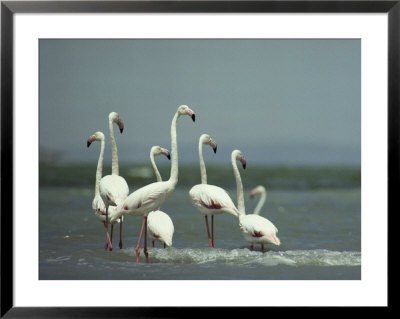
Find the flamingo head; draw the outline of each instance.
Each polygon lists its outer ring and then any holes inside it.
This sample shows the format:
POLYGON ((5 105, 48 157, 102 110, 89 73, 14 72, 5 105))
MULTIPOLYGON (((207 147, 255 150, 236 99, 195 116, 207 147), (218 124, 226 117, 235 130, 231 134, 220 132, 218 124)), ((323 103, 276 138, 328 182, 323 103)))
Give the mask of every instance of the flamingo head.
POLYGON ((155 156, 161 155, 161 154, 165 155, 170 161, 170 154, 168 150, 159 146, 153 146, 151 149, 151 153, 155 156))
POLYGON ((215 141, 207 134, 202 134, 200 138, 200 140, 202 144, 206 144, 211 146, 215 154, 217 150, 217 145, 215 141))
POLYGON ((181 105, 180 107, 179 105, 178 111, 179 115, 189 115, 192 119, 194 123, 195 121, 195 115, 194 111, 190 109, 187 105, 181 105))
POLYGON ((123 132, 124 126, 123 122, 120 118, 119 114, 115 112, 111 112, 109 115, 109 120, 115 123, 116 123, 119 128, 121 134, 123 132))
POLYGON ((250 198, 252 198, 256 196, 258 194, 263 193, 261 192, 266 192, 265 187, 261 185, 260 185, 256 187, 251 190, 250 194, 250 198))
POLYGON ((92 142, 97 141, 104 141, 104 134, 101 132, 99 131, 95 133, 88 138, 87 143, 87 147, 89 147, 90 146, 92 142))
POLYGON ((246 161, 241 151, 239 150, 234 150, 232 153, 232 159, 234 159, 240 161, 242 164, 243 169, 247 168, 246 167, 246 161))

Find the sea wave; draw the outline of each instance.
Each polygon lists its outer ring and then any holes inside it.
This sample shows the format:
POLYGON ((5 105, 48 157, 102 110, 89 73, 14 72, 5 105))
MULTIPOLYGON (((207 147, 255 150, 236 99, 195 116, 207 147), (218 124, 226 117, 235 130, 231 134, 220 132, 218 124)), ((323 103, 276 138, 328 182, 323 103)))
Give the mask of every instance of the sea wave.
MULTIPOLYGON (((207 248, 197 249, 179 249, 172 247, 164 249, 160 248, 155 248, 149 249, 149 256, 151 263, 194 264, 220 263, 231 264, 274 266, 280 265, 299 266, 361 266, 361 252, 353 251, 332 251, 324 249, 306 250, 272 251, 260 252, 262 251, 251 251, 246 248, 229 250, 216 248, 212 249, 207 248)), ((135 249, 126 249, 118 252, 121 256, 117 259, 122 259, 136 261, 136 253, 135 249)), ((144 260, 144 255, 142 250, 139 258, 144 260)))

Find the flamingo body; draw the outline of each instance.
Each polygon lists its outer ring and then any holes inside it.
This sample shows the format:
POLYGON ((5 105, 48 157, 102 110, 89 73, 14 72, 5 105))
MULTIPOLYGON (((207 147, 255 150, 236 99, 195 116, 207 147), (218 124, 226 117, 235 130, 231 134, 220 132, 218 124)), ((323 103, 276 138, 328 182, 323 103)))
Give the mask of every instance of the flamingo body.
POLYGON ((238 212, 232 200, 225 190, 220 187, 214 185, 204 184, 200 184, 193 186, 189 192, 190 197, 194 206, 202 213, 206 215, 210 214, 215 215, 225 213, 229 213, 237 216, 238 212))
POLYGON ((125 179, 118 175, 107 175, 103 177, 100 181, 100 195, 106 206, 116 206, 120 205, 129 194, 129 188, 125 179))
MULTIPOLYGON (((92 202, 92 208, 94 212, 96 217, 102 222, 105 222, 106 220, 106 207, 103 200, 99 194, 97 194, 94 198, 92 202)), ((110 207, 109 208, 109 212, 110 212, 116 209, 112 206, 110 207)), ((119 224, 120 220, 119 219, 115 221, 112 223, 118 222, 119 224)), ((110 222, 111 224, 110 217, 108 222, 110 222)))
POLYGON ((244 215, 239 218, 239 226, 242 231, 244 237, 247 242, 251 244, 269 244, 280 245, 280 241, 276 234, 278 230, 269 220, 263 217, 256 214, 247 214, 249 215, 244 215))
POLYGON ((135 191, 128 196, 122 204, 117 207, 116 213, 111 216, 111 221, 122 216, 122 214, 127 214, 135 216, 142 216, 147 215, 150 211, 158 210, 163 203, 169 198, 172 193, 174 189, 174 185, 167 181, 161 182, 155 182, 147 185, 135 191))
POLYGON ((173 223, 170 217, 165 213, 159 210, 153 211, 148 214, 147 226, 149 238, 154 241, 157 240, 164 243, 168 246, 172 246, 172 240, 174 229, 173 223))

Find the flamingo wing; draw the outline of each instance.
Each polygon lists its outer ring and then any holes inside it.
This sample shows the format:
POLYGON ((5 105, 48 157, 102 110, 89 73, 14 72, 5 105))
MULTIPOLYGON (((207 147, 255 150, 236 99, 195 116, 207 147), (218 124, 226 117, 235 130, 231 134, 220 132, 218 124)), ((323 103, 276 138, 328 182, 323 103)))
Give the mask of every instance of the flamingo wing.
POLYGON ((150 211, 158 209, 161 206, 171 193, 169 185, 167 182, 156 182, 151 184, 150 184, 143 187, 130 194, 123 203, 121 209, 121 213, 124 213, 136 215, 142 215, 150 212, 150 211))
POLYGON ((100 195, 105 203, 108 203, 108 205, 116 206, 120 204, 127 197, 129 193, 129 188, 124 178, 120 176, 116 175, 108 175, 103 177, 100 181, 99 189, 100 191, 100 195))
MULTIPOLYGON (((106 213, 106 207, 103 200, 100 196, 101 195, 98 195, 93 199, 92 204, 92 208, 96 216, 99 220, 103 222, 105 221, 106 213)), ((110 215, 111 217, 114 213, 115 215, 116 208, 115 206, 110 206, 109 209, 109 222, 111 222, 110 219, 110 215)), ((116 222, 120 223, 120 219, 116 219, 118 220, 114 220, 113 223, 116 222)))
POLYGON ((247 234, 254 238, 265 238, 272 243, 279 245, 280 241, 276 236, 278 229, 274 225, 274 224, 267 219, 263 217, 256 214, 251 214, 243 216, 240 220, 240 224, 239 225, 243 233, 247 234))
POLYGON ((147 226, 149 231, 153 237, 162 241, 168 246, 172 246, 172 239, 174 231, 174 226, 172 221, 170 217, 165 213, 159 210, 153 211, 149 213, 147 221, 147 226))
POLYGON ((194 205, 199 208, 212 209, 218 210, 219 209, 228 211, 234 214, 237 214, 237 209, 232 200, 228 194, 225 190, 217 186, 206 184, 200 184, 193 186, 190 191, 188 191, 194 205))

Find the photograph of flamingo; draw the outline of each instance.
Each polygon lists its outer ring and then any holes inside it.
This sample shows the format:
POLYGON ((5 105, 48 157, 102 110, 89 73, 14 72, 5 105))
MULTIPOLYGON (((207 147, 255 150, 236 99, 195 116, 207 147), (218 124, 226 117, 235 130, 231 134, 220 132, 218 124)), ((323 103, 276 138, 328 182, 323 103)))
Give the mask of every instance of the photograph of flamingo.
POLYGON ((357 39, 39 39, 39 280, 46 280, 245 280, 252 279, 287 280, 361 280, 361 41, 357 39))

